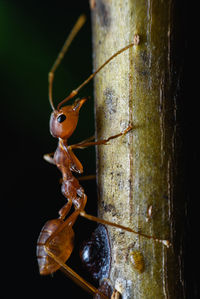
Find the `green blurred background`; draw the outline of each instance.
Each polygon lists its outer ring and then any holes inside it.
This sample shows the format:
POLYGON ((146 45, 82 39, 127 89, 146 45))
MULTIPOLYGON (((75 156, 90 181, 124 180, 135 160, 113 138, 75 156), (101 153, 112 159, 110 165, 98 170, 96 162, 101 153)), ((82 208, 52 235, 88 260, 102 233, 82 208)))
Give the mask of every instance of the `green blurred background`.
MULTIPOLYGON (((57 273, 52 277, 40 277, 35 254, 37 238, 42 227, 46 221, 58 217, 58 211, 67 200, 61 195, 59 182, 60 174, 56 168, 43 160, 43 154, 54 151, 58 142, 49 134, 49 120, 51 109, 48 100, 48 73, 55 59, 67 36, 80 14, 84 13, 87 17, 86 23, 72 44, 62 64, 56 73, 53 92, 55 103, 58 103, 83 81, 92 71, 92 47, 89 5, 88 0, 76 1, 11 1, 4 1, 0 0, 0 29, 1 107, 2 134, 2 163, 4 170, 2 201, 4 208, 2 209, 6 220, 5 240, 6 246, 6 270, 7 289, 5 293, 5 298, 10 298, 16 295, 20 298, 27 298, 37 296, 47 298, 58 298, 62 296, 70 298, 75 298, 79 296, 90 297, 61 273, 57 273)), ((91 97, 81 110, 79 125, 74 135, 70 140, 71 144, 82 140, 94 134, 94 123, 92 82, 80 92, 80 96, 87 96, 91 97)), ((86 174, 95 174, 95 156, 94 149, 88 149, 83 151, 77 151, 77 155, 82 162, 86 174)), ((96 195, 94 191, 95 185, 94 181, 83 184, 88 196, 88 212, 95 212, 96 195)), ((80 241, 84 238, 82 232, 89 231, 91 226, 86 221, 79 219, 76 228, 77 234, 76 247, 78 247, 79 239, 78 232, 82 227, 80 241)), ((86 272, 79 269, 80 260, 76 249, 70 265, 82 275, 86 272)))

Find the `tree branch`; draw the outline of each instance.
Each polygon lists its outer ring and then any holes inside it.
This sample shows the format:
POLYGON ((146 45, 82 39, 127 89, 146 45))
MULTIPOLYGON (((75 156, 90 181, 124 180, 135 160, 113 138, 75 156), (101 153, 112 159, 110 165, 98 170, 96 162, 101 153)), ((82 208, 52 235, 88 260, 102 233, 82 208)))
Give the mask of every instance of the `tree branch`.
POLYGON ((109 221, 115 222, 161 239, 169 239, 172 244, 169 249, 159 243, 115 228, 108 227, 111 245, 112 261, 109 279, 113 287, 121 293, 123 298, 160 298, 184 298, 184 286, 182 274, 182 223, 184 202, 183 187, 180 175, 181 171, 179 134, 177 128, 177 114, 179 110, 180 62, 175 60, 175 55, 177 43, 174 24, 181 26, 176 18, 176 10, 173 1, 137 0, 97 0, 92 2, 92 13, 94 64, 95 70, 117 51, 132 42, 137 33, 140 37, 140 43, 121 54, 106 66, 95 78, 96 124, 98 139, 104 138, 119 133, 132 123, 134 127, 133 131, 124 136, 112 141, 106 146, 99 146, 97 150, 99 201, 99 216, 109 221))

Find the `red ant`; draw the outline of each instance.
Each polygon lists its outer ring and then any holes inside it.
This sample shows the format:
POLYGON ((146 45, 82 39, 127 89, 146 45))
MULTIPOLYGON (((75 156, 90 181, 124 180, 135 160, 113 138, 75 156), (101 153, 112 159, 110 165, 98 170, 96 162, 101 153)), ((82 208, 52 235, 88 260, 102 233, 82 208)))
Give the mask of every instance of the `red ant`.
POLYGON ((40 274, 45 275, 51 274, 61 268, 65 271, 67 275, 86 290, 93 294, 98 294, 104 298, 108 298, 92 285, 86 281, 70 268, 65 263, 72 253, 74 245, 74 235, 73 226, 79 215, 93 221, 112 226, 128 231, 153 240, 169 246, 169 241, 157 239, 156 237, 137 232, 127 227, 104 220, 91 215, 86 214, 85 209, 87 198, 83 188, 79 183, 78 179, 73 176, 72 172, 83 174, 83 166, 73 152, 73 149, 80 149, 90 146, 107 144, 110 140, 126 134, 132 129, 131 124, 123 131, 106 139, 95 141, 90 141, 94 138, 90 138, 77 144, 68 146, 67 142, 68 138, 72 135, 77 125, 79 115, 79 111, 87 99, 86 98, 78 99, 71 105, 61 107, 68 101, 78 94, 79 90, 84 86, 107 64, 115 57, 138 43, 134 42, 123 48, 110 57, 107 61, 86 79, 78 88, 74 90, 63 100, 58 105, 56 109, 53 103, 52 94, 53 79, 55 71, 61 62, 68 48, 75 36, 83 25, 85 21, 85 16, 81 15, 72 30, 65 42, 49 73, 49 101, 53 111, 50 120, 50 131, 52 135, 58 139, 58 146, 55 153, 47 154, 44 157, 45 160, 57 166, 62 174, 62 185, 61 189, 68 202, 60 209, 58 219, 54 219, 47 222, 42 229, 37 242, 37 256, 40 274), (74 210, 68 218, 66 218, 73 204, 74 210))

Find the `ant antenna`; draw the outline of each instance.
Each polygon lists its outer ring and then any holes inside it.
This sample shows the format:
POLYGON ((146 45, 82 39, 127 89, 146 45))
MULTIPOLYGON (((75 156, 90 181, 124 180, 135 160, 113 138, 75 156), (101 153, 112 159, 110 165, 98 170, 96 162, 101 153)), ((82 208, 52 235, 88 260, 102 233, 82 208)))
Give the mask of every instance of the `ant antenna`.
POLYGON ((55 111, 55 107, 53 103, 52 93, 52 89, 53 85, 54 74, 56 70, 60 64, 65 54, 69 47, 76 35, 84 24, 86 20, 86 16, 85 15, 81 15, 78 19, 71 31, 59 53, 48 75, 49 85, 49 101, 53 111, 54 109, 55 111))
POLYGON ((57 107, 57 110, 66 102, 78 94, 79 90, 84 86, 90 81, 91 81, 98 72, 107 64, 114 58, 131 47, 135 45, 138 45, 139 41, 139 35, 135 35, 134 40, 135 41, 131 43, 125 47, 121 49, 114 54, 106 61, 93 73, 77 88, 70 93, 69 96, 59 103, 57 107))

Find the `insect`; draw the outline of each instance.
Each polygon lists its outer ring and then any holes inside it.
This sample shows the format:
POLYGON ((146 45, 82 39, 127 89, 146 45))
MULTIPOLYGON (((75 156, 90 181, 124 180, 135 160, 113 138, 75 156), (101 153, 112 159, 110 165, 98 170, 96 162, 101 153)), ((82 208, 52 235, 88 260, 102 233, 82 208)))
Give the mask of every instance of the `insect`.
POLYGON ((137 269, 138 273, 142 273, 144 271, 145 267, 144 258, 142 254, 139 250, 135 250, 130 253, 131 260, 136 271, 137 269))
POLYGON ((53 111, 50 118, 50 131, 54 138, 58 138, 58 146, 55 152, 44 156, 45 160, 57 166, 62 175, 62 184, 61 189, 62 193, 68 202, 60 209, 58 218, 46 222, 40 233, 37 243, 37 256, 39 267, 40 275, 47 275, 53 273, 61 268, 65 271, 68 276, 78 284, 92 294, 98 294, 103 298, 108 298, 92 285, 81 277, 78 274, 65 264, 72 252, 74 247, 74 235, 73 226, 79 216, 84 217, 92 221, 96 221, 105 225, 110 225, 128 231, 164 244, 168 246, 168 241, 158 239, 154 236, 150 236, 134 231, 127 227, 101 219, 91 215, 86 214, 85 209, 87 201, 87 196, 83 188, 80 184, 78 180, 73 174, 73 172, 79 174, 83 173, 83 166, 74 153, 73 149, 81 149, 90 146, 107 144, 111 140, 127 134, 132 128, 131 124, 123 131, 106 139, 91 141, 95 138, 90 138, 74 145, 68 145, 67 140, 73 133, 77 125, 80 110, 88 98, 76 99, 72 105, 62 106, 77 95, 80 89, 84 86, 107 64, 115 57, 137 43, 133 42, 120 50, 113 55, 102 65, 83 82, 79 87, 74 90, 63 100, 55 108, 53 100, 52 93, 54 74, 69 46, 76 35, 85 22, 85 16, 81 15, 72 30, 65 42, 63 47, 59 53, 49 73, 49 101, 53 111), (70 217, 67 215, 71 211, 70 217), (71 213, 72 206, 74 209, 71 213))
POLYGON ((85 269, 89 272, 91 276, 94 280, 99 281, 105 278, 107 278, 110 270, 111 259, 110 244, 108 234, 106 227, 106 226, 99 224, 97 227, 90 236, 90 238, 82 243, 79 254, 83 265, 85 269))

